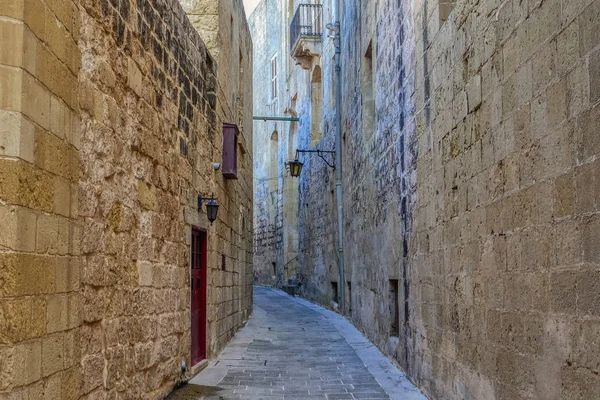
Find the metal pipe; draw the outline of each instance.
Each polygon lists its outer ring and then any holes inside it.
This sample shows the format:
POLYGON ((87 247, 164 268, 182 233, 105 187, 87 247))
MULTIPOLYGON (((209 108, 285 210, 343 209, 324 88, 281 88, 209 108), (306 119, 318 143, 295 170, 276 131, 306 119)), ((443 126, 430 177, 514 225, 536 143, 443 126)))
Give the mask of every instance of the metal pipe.
POLYGON ((253 120, 270 121, 280 121, 293 122, 297 122, 301 120, 299 118, 287 117, 275 117, 257 116, 253 116, 253 120))
POLYGON ((336 19, 335 26, 336 32, 334 40, 336 61, 335 65, 336 87, 336 184, 337 220, 338 224, 338 260, 340 287, 340 310, 342 315, 345 314, 345 288, 346 286, 344 270, 343 229, 343 207, 342 203, 343 185, 343 176, 342 172, 343 168, 342 159, 342 121, 341 114, 342 102, 341 65, 341 16, 340 0, 336 0, 336 6, 335 15, 336 19))

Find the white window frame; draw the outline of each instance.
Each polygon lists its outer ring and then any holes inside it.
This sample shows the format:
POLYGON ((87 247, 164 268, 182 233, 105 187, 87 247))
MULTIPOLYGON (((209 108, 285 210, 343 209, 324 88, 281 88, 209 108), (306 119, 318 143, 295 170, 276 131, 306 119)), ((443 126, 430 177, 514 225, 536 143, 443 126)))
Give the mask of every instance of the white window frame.
POLYGON ((273 102, 277 100, 278 96, 278 71, 277 58, 278 56, 276 52, 271 59, 271 99, 269 99, 273 102))

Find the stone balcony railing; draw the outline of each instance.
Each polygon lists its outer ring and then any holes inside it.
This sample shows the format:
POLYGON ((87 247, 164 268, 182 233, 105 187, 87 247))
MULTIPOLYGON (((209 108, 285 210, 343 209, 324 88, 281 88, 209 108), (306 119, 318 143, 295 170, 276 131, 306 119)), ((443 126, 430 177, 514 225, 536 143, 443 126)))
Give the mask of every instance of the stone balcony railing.
POLYGON ((310 69, 312 64, 312 57, 320 55, 320 51, 323 30, 322 15, 322 4, 300 4, 292 20, 290 27, 290 41, 291 55, 302 68, 310 69))

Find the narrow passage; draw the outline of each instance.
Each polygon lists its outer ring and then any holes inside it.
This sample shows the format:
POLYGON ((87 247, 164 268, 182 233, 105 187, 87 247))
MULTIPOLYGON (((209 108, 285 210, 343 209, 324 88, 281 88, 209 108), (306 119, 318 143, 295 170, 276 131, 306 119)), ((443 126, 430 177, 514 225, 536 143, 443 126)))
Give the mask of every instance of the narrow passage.
POLYGON ((387 399, 418 400, 426 398, 385 357, 346 320, 332 312, 300 299, 294 298, 274 289, 262 287, 254 287, 254 313, 245 328, 241 330, 216 360, 211 360, 209 366, 190 383, 212 388, 205 399, 285 399, 387 399))

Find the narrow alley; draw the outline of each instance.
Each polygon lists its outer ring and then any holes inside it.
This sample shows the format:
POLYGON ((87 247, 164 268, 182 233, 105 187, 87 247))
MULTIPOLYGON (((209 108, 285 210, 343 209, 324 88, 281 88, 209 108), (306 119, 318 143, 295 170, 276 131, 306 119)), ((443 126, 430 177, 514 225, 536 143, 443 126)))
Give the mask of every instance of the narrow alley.
POLYGON ((463 400, 600 400, 600 0, 0 0, 0 400, 400 399, 463 400))
POLYGON ((241 330, 218 357, 183 390, 174 394, 169 400, 196 399, 191 394, 198 391, 206 395, 206 399, 364 399, 391 399, 416 400, 425 398, 383 355, 348 322, 337 314, 303 300, 291 297, 275 289, 257 286, 254 290, 254 304, 255 310, 246 327, 241 330), (194 385, 204 386, 203 390, 194 385))

